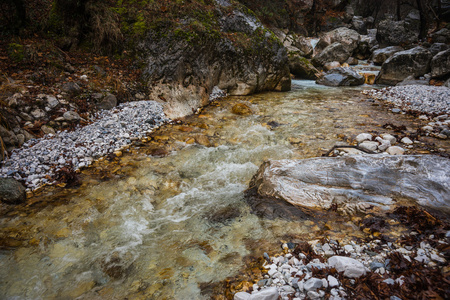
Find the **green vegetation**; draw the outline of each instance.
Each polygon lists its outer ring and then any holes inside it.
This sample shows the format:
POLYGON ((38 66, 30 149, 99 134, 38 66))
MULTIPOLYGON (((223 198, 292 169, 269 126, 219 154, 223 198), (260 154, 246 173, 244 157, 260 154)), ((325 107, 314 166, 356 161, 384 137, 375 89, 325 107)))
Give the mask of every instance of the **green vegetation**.
POLYGON ((15 62, 22 62, 25 58, 25 54, 23 45, 15 43, 11 43, 9 44, 8 45, 8 54, 9 58, 13 60, 15 62))

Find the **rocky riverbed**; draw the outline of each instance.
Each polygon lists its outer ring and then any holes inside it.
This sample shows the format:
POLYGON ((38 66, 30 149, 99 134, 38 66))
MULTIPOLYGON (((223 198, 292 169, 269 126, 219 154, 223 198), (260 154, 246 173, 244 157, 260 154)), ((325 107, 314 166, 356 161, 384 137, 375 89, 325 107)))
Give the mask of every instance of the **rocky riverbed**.
POLYGON ((164 116, 162 105, 154 101, 139 101, 122 104, 110 111, 105 110, 99 111, 96 117, 96 121, 89 125, 80 127, 73 131, 64 130, 54 134, 48 134, 41 139, 33 139, 25 143, 22 148, 14 150, 9 158, 4 162, 0 172, 1 177, 11 177, 24 182, 28 190, 33 190, 45 184, 53 183, 58 172, 72 172, 88 166, 97 158, 111 154, 118 156, 122 155, 122 150, 133 141, 144 137, 153 130, 169 120, 164 116))

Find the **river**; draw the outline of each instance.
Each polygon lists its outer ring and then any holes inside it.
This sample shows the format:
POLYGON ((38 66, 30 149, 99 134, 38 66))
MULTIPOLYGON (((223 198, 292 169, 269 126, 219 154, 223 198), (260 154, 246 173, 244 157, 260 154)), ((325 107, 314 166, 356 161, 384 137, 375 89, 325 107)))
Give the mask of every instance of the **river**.
MULTIPOLYGON (((390 132, 380 126, 394 121, 411 126, 413 118, 403 115, 394 115, 381 106, 364 98, 359 92, 368 86, 354 88, 334 88, 316 85, 313 81, 294 80, 292 91, 284 93, 266 93, 245 97, 229 97, 213 103, 199 114, 188 117, 180 124, 166 125, 154 132, 151 141, 132 147, 118 159, 98 161, 93 167, 82 172, 82 185, 75 188, 50 187, 30 199, 28 203, 4 212, 0 220, 2 246, 0 253, 0 298, 7 299, 132 299, 208 299, 208 295, 202 295, 198 284, 221 281, 228 277, 237 275, 243 266, 243 258, 247 256, 257 257, 265 251, 275 251, 281 241, 293 236, 310 240, 323 236, 325 220, 307 220, 295 221, 261 219, 251 213, 244 196, 249 181, 264 160, 289 158, 298 159, 319 156, 346 137, 369 131, 390 132), (238 103, 247 105, 253 113, 246 115, 232 114, 232 107, 238 103)), ((351 223, 328 219, 336 226, 326 233, 340 240, 361 234, 351 223)))

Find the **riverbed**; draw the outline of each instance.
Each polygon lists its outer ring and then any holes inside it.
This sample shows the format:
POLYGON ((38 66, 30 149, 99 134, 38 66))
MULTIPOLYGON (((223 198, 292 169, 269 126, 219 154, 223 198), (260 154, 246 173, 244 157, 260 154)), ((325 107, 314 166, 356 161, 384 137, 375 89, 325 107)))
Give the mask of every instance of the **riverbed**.
MULTIPOLYGON (((181 120, 178 124, 165 125, 140 142, 123 151, 123 156, 102 159, 80 173, 81 185, 76 187, 46 187, 28 200, 27 204, 1 208, 0 294, 2 299, 121 299, 210 299, 201 292, 200 284, 217 282, 239 274, 245 257, 256 257, 279 246, 280 241, 295 236, 307 240, 319 239, 327 230, 327 235, 340 240, 360 236, 362 232, 349 220, 321 220, 313 217, 297 221, 260 219, 252 213, 243 196, 250 180, 262 162, 268 159, 299 159, 320 156, 336 144, 346 144, 347 140, 362 132, 395 134, 392 127, 382 128, 386 124, 403 125, 412 132, 424 124, 409 115, 393 114, 382 105, 361 95, 361 90, 373 87, 335 88, 316 85, 313 81, 294 80, 292 91, 284 93, 266 93, 245 97, 228 97, 214 102, 199 113, 181 120), (233 113, 233 107, 237 104, 247 106, 251 112, 242 115, 233 113)), ((434 148, 426 149, 424 141, 423 152, 433 152, 434 148)), ((448 143, 440 146, 448 150, 448 143)), ((401 234, 393 231, 392 236, 401 234)))

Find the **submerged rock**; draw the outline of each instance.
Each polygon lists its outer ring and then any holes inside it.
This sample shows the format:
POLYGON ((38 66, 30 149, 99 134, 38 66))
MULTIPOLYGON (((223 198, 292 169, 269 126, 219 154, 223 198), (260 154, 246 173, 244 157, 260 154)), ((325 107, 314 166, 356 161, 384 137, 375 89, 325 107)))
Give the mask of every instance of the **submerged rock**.
POLYGON ((0 178, 0 201, 10 204, 18 204, 24 202, 26 198, 25 188, 16 180, 12 178, 0 178))
MULTIPOLYGON (((362 210, 371 205, 385 207, 394 204, 394 198, 402 197, 424 206, 447 209, 450 204, 450 176, 448 172, 450 168, 450 160, 439 156, 392 156, 373 155, 336 158, 316 158, 301 160, 282 160, 265 162, 250 182, 250 188, 262 199, 272 199, 278 208, 280 202, 286 202, 293 206, 301 208, 330 209, 332 205, 345 212, 346 207, 352 210, 362 210)), ((257 207, 258 203, 253 202, 251 207, 257 207)))

